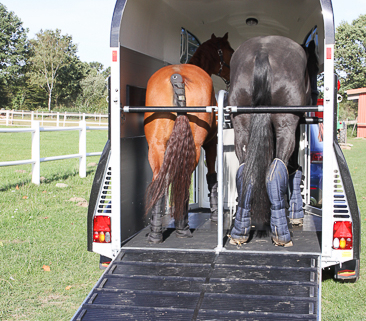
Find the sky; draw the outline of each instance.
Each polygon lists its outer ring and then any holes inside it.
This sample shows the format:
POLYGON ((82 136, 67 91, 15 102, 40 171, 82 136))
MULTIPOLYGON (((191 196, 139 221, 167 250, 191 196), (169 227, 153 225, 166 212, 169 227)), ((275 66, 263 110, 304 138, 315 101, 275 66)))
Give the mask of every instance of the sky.
MULTIPOLYGON (((23 23, 23 27, 29 28, 28 39, 35 38, 35 34, 41 30, 52 29, 50 30, 60 29, 63 35, 67 34, 72 36, 74 43, 78 45, 78 55, 81 60, 87 62, 97 61, 102 63, 106 69, 110 64, 110 51, 109 46, 111 21, 116 0, 8 0, 0 0, 0 2, 7 7, 8 11, 13 11, 23 23)), ((366 0, 332 0, 336 27, 342 21, 346 21, 350 23, 361 14, 366 14, 366 0)))

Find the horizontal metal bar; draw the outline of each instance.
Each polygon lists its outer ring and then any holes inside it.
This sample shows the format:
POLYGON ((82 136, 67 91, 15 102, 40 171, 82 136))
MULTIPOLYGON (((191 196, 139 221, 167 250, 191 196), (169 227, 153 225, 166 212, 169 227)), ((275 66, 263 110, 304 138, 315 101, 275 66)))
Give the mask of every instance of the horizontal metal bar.
POLYGON ((93 152, 89 153, 86 153, 86 156, 99 156, 103 153, 101 152, 93 152))
POLYGON ((323 118, 313 117, 302 117, 301 119, 300 117, 300 122, 298 123, 303 124, 316 124, 323 123, 323 118))
MULTIPOLYGON (((314 112, 320 112, 324 110, 323 106, 259 106, 255 107, 249 106, 228 106, 224 108, 226 112, 237 113, 291 113, 314 112)), ((208 106, 206 107, 200 106, 178 107, 172 106, 124 106, 122 109, 123 112, 128 113, 160 112, 212 112, 212 110, 216 110, 218 108, 215 106, 208 106)))
POLYGON ((122 109, 123 112, 128 113, 135 113, 156 112, 211 112, 217 108, 216 106, 192 106, 186 107, 164 106, 124 106, 122 109))
POLYGON ((32 128, 21 128, 5 129, 1 128, 0 131, 0 133, 5 133, 22 132, 34 132, 36 131, 32 128))
POLYGON ((44 128, 46 127, 41 127, 40 130, 41 132, 45 132, 60 131, 67 131, 78 130, 82 130, 82 128, 80 127, 58 127, 52 128, 54 127, 50 127, 44 128))
POLYGON ((17 165, 34 164, 35 162, 36 161, 29 159, 31 160, 22 160, 14 161, 0 162, 0 167, 5 166, 13 166, 17 165))
POLYGON ((49 157, 40 158, 40 162, 52 161, 65 159, 78 158, 82 157, 82 155, 80 154, 71 154, 69 155, 65 155, 49 157))
POLYGON ((108 130, 108 127, 102 126, 97 127, 99 126, 86 126, 86 129, 89 130, 108 130))
POLYGON ((314 112, 320 112, 324 110, 323 106, 259 106, 255 107, 249 106, 227 106, 225 110, 234 113, 291 113, 314 112))

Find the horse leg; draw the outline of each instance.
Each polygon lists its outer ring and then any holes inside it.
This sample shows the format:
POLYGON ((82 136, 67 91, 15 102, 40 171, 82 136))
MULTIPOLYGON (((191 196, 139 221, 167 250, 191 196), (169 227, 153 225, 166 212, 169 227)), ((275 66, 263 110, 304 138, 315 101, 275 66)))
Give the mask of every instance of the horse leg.
POLYGON ((150 243, 157 244, 162 242, 163 241, 162 228, 162 218, 165 213, 165 196, 164 196, 158 200, 153 207, 150 222, 150 232, 148 235, 148 240, 150 243))
POLYGON ((302 168, 300 165, 297 170, 289 176, 289 187, 290 191, 289 210, 289 215, 290 223, 294 225, 302 226, 303 224, 304 213, 303 211, 301 191, 300 187, 302 175, 302 168))
POLYGON ((233 245, 245 243, 249 240, 249 234, 251 226, 251 219, 250 212, 251 208, 250 204, 251 198, 251 184, 248 184, 247 191, 243 202, 241 201, 242 189, 242 178, 241 176, 244 169, 245 164, 241 164, 238 169, 236 176, 236 182, 238 194, 238 206, 237 211, 235 217, 234 226, 232 229, 230 237, 230 244, 234 244, 233 245))
POLYGON ((290 158, 288 165, 288 169, 291 174, 289 176, 289 219, 291 224, 301 226, 303 225, 304 212, 303 211, 303 203, 300 186, 302 177, 302 167, 298 165, 298 156, 300 136, 300 130, 298 125, 296 131, 295 147, 294 151, 290 158))
POLYGON ((288 182, 288 173, 287 168, 285 164, 281 159, 275 158, 270 167, 267 173, 266 182, 267 191, 271 204, 271 216, 270 223, 272 234, 272 238, 273 242, 277 245, 286 246, 292 246, 291 236, 288 228, 286 215, 285 208, 285 201, 284 196, 287 190, 288 182))
MULTIPOLYGON (((147 238, 149 243, 157 244, 163 242, 162 223, 162 218, 165 214, 165 195, 162 195, 156 202, 151 209, 150 232, 147 238)), ((149 139, 149 155, 148 153, 149 162, 153 172, 153 182, 155 181, 159 173, 164 158, 165 142, 168 139, 161 139, 163 140, 152 143, 149 139)))
POLYGON ((247 242, 249 238, 249 234, 251 226, 251 186, 250 182, 247 182, 247 188, 244 198, 243 195, 243 180, 242 175, 244 168, 245 150, 249 140, 249 134, 250 115, 241 115, 233 116, 232 114, 232 121, 234 125, 235 135, 235 152, 240 164, 236 176, 236 184, 238 196, 238 205, 235 217, 234 226, 232 229, 230 239, 230 244, 236 245, 237 244, 241 244, 247 242))
POLYGON ((270 166, 267 172, 266 181, 267 193, 271 203, 271 218, 270 223, 272 234, 272 239, 275 244, 287 247, 293 245, 287 223, 284 197, 288 187, 288 182, 289 178, 287 166, 291 155, 293 154, 295 147, 295 133, 299 117, 292 114, 278 114, 272 116, 272 122, 274 126, 276 135, 276 157, 270 166))
POLYGON ((209 191, 210 207, 211 215, 210 217, 212 222, 217 222, 218 218, 218 194, 217 190, 218 186, 217 179, 217 174, 215 170, 215 162, 217 154, 216 143, 217 143, 215 138, 202 146, 204 148, 206 156, 206 160, 208 171, 206 178, 208 186, 209 191))
POLYGON ((192 232, 191 234, 190 228, 188 222, 188 201, 186 204, 186 209, 184 213, 184 214, 180 220, 175 219, 176 237, 181 238, 189 238, 193 237, 192 232))

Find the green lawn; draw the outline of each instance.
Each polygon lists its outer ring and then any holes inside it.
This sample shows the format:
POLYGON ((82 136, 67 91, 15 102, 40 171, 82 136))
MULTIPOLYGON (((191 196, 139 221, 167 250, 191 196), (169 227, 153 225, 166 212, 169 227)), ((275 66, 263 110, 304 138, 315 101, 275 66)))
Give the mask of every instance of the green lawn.
MULTIPOLYGON (((327 321, 340 320, 355 321, 366 320, 366 311, 364 307, 366 299, 366 267, 365 252, 364 249, 361 253, 360 279, 355 283, 347 283, 337 282, 330 278, 326 274, 322 284, 322 319, 327 321)), ((361 251, 366 245, 366 160, 366 139, 361 139, 349 138, 347 142, 353 145, 351 149, 343 151, 346 158, 353 182, 356 193, 358 204, 361 214, 361 251)))
MULTIPOLYGON (((89 200, 89 195, 96 167, 89 165, 86 178, 82 179, 78 177, 78 159, 41 163, 41 175, 44 179, 40 186, 30 184, 31 165, 7 167, 0 167, 0 320, 35 320, 69 320, 74 314, 102 273, 98 268, 99 256, 86 250, 86 228, 87 208, 78 206, 76 202, 68 201, 73 197, 80 197, 89 200), (67 184, 67 188, 59 188, 55 185, 61 182, 67 184), (43 267, 49 267, 51 271, 45 271, 43 267)), ((365 262, 365 253, 361 255, 361 277, 357 283, 347 283, 337 282, 327 277, 322 283, 322 320, 366 320, 366 311, 363 306, 366 299, 365 262)), ((366 226, 366 170, 364 165, 366 157, 366 140, 349 139, 348 143, 353 143, 352 149, 344 151, 353 178, 362 217, 362 231, 366 226)), ((78 153, 78 132, 73 132, 41 133, 41 157, 78 153)), ((30 133, 0 134, 1 161, 6 161, 30 158, 30 133)), ((107 131, 92 131, 87 133, 87 152, 102 151, 107 138, 107 131)), ((98 162, 98 157, 89 157, 87 163, 98 162)), ((363 231, 362 245, 366 244, 366 235, 363 231)))
MULTIPOLYGON (((31 183, 31 165, 0 167, 0 294, 0 320, 69 320, 102 273, 98 268, 99 256, 86 250, 86 226, 87 208, 78 206, 76 202, 69 201, 73 196, 88 200, 96 166, 88 166, 87 177, 82 179, 78 174, 78 159, 65 160, 41 163, 41 176, 45 178, 39 187, 31 183), (64 183, 69 186, 65 188, 55 187, 57 183, 64 183), (45 271, 42 266, 49 266, 51 271, 45 271)), ((41 133, 41 157, 78 153, 78 131, 50 132, 41 133)), ((31 158, 30 149, 31 133, 2 133, 0 142, 1 160, 6 161, 31 158)), ((87 152, 101 152, 107 139, 107 131, 89 131, 87 135, 87 152)), ((100 157, 88 157, 87 163, 97 163, 100 157)))

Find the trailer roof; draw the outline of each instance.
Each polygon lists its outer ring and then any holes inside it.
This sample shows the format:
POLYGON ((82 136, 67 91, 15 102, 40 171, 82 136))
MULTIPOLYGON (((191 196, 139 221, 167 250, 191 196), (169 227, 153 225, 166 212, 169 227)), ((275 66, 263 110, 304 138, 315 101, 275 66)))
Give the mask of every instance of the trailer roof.
POLYGON ((180 37, 180 32, 183 27, 193 34, 202 42, 210 38, 213 32, 217 36, 222 36, 229 31, 229 40, 234 50, 247 39, 261 35, 280 35, 288 37, 301 44, 312 29, 317 26, 319 45, 319 54, 322 64, 324 43, 334 43, 334 24, 331 0, 191 0, 187 1, 177 0, 117 0, 112 22, 111 33, 111 47, 122 46, 161 60, 168 63, 179 63, 180 37), (258 25, 247 25, 247 18, 254 18, 258 21, 258 25))

